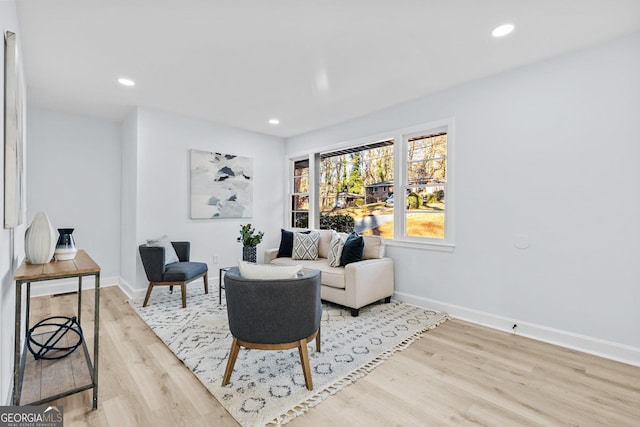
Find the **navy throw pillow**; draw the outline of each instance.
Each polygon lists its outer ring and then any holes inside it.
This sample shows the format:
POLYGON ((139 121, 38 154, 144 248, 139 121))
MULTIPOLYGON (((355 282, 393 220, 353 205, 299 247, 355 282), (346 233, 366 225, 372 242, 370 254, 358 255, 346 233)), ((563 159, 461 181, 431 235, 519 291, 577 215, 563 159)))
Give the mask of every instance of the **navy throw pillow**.
POLYGON ((363 237, 359 235, 355 232, 352 232, 347 238, 344 244, 340 265, 344 266, 350 263, 356 262, 362 260, 363 251, 364 247, 364 242, 363 237))
MULTIPOLYGON (((279 248, 277 257, 292 257, 293 243, 293 238, 294 232, 282 229, 281 230, 281 240, 279 248)), ((311 231, 300 232, 304 234, 309 234, 311 231)))
POLYGON ((293 232, 281 229, 281 240, 279 248, 277 257, 292 257, 293 239, 293 232))

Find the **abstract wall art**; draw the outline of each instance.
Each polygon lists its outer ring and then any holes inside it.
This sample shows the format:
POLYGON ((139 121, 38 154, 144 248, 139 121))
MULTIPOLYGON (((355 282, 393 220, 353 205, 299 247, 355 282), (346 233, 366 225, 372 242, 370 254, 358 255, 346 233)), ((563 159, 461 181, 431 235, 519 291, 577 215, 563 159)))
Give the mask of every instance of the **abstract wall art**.
POLYGON ((191 149, 190 154, 190 171, 191 175, 190 188, 190 211, 192 219, 221 218, 230 218, 251 217, 253 208, 253 159, 246 157, 191 149))

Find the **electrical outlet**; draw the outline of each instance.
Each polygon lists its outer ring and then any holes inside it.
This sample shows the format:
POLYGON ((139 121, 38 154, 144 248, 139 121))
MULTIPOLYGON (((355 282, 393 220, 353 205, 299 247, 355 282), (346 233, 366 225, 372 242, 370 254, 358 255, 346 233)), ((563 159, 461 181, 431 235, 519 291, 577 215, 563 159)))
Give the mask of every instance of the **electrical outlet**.
POLYGON ((214 256, 213 254, 213 264, 219 264, 219 255, 215 254, 214 256))

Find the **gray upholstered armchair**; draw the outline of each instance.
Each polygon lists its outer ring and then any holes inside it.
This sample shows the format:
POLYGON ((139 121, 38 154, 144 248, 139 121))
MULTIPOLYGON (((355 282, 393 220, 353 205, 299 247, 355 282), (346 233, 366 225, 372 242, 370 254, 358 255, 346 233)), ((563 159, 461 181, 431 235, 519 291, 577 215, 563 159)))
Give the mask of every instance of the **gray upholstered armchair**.
POLYGON ((206 294, 208 294, 208 267, 206 263, 198 262, 190 262, 190 242, 171 242, 179 261, 165 265, 165 247, 142 245, 139 246, 139 251, 141 258, 149 284, 142 307, 147 305, 149 299, 154 286, 170 286, 170 291, 172 291, 174 286, 181 286, 182 308, 186 308, 186 284, 202 277, 204 282, 204 289, 206 294))
POLYGON ((233 340, 222 384, 223 386, 229 383, 240 347, 267 350, 279 350, 298 347, 307 389, 313 390, 307 343, 316 338, 316 351, 320 351, 320 322, 322 314, 322 306, 320 296, 320 271, 314 270, 296 278, 273 280, 256 280, 242 278, 236 266, 227 272, 224 278, 229 325, 233 340))

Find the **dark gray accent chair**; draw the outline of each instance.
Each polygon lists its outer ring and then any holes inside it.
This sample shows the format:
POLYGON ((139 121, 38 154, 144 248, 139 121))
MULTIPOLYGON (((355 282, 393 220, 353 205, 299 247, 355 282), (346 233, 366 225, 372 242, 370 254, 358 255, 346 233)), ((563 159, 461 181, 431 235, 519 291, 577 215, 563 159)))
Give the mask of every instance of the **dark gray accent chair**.
POLYGON ((316 342, 316 351, 320 352, 320 323, 322 314, 320 270, 314 270, 296 278, 276 280, 255 280, 242 278, 236 266, 227 272, 224 278, 229 326, 233 339, 222 383, 223 387, 229 383, 239 351, 241 347, 266 350, 278 350, 298 348, 307 389, 313 389, 307 344, 315 338, 316 342))
POLYGON ((186 241, 179 242, 171 242, 180 261, 165 265, 165 249, 161 247, 142 245, 139 246, 139 251, 141 258, 149 284, 143 304, 145 308, 152 291, 155 286, 170 286, 171 293, 174 286, 181 286, 182 308, 186 308, 186 285, 191 282, 202 277, 204 282, 204 286, 205 294, 208 294, 208 267, 206 263, 198 262, 190 262, 190 242, 186 241))

